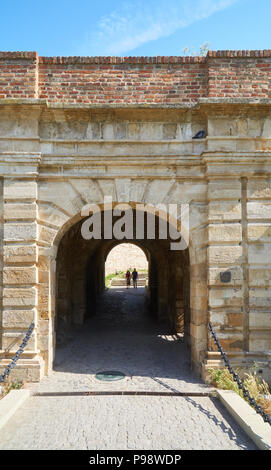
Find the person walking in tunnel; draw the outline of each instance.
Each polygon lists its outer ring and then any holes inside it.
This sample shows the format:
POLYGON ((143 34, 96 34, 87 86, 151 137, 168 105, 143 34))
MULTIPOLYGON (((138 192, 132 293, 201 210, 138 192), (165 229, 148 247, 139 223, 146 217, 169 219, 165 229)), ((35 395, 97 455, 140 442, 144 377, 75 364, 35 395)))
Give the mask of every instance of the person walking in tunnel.
POLYGON ((133 273, 132 271, 133 284, 134 288, 138 288, 137 287, 138 271, 137 273, 136 269, 135 267, 133 273))
POLYGON ((126 275, 126 281, 127 289, 129 288, 130 284, 130 282, 131 274, 129 270, 127 270, 126 275))

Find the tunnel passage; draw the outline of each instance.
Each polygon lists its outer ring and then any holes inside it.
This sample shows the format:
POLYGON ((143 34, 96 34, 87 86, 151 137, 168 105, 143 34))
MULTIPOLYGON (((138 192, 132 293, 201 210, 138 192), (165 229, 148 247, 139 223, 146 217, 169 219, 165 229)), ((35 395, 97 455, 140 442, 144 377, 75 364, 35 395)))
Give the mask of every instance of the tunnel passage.
MULTIPOLYGON (((65 341, 65 334, 76 325, 81 325, 89 319, 93 318, 97 313, 97 303, 105 288, 105 261, 111 250, 120 243, 132 243, 142 249, 148 261, 148 287, 146 288, 147 308, 153 319, 173 334, 178 333, 184 336, 185 343, 190 347, 190 340, 189 335, 190 327, 189 256, 188 249, 175 251, 171 250, 169 237, 165 239, 159 239, 158 229, 159 218, 155 215, 155 238, 149 239, 145 235, 143 239, 132 238, 120 240, 115 238, 109 239, 84 239, 81 232, 82 220, 73 225, 64 235, 60 242, 57 255, 56 286, 56 316, 55 320, 56 336, 56 344, 65 341)), ((102 235, 105 228, 102 226, 102 235)))

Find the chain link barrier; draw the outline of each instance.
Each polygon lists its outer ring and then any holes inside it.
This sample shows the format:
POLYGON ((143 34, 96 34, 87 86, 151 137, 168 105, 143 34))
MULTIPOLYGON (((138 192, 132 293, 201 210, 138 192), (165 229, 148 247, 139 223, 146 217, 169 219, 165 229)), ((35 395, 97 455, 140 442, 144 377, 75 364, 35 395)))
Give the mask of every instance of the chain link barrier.
POLYGON ((23 351, 30 338, 35 326, 34 322, 32 322, 26 334, 24 339, 16 353, 9 365, 7 367, 2 375, 0 375, 0 383, 3 383, 9 375, 11 371, 15 366, 23 351))
POLYGON ((255 409, 258 414, 260 414, 265 422, 270 424, 271 426, 271 417, 264 412, 263 408, 259 405, 257 403, 255 399, 250 395, 249 391, 245 388, 243 383, 238 375, 231 366, 226 354, 225 353, 222 348, 216 335, 211 324, 209 322, 208 326, 216 345, 223 358, 224 362, 230 373, 233 377, 234 381, 237 383, 238 387, 243 393, 244 397, 248 400, 251 406, 255 409))

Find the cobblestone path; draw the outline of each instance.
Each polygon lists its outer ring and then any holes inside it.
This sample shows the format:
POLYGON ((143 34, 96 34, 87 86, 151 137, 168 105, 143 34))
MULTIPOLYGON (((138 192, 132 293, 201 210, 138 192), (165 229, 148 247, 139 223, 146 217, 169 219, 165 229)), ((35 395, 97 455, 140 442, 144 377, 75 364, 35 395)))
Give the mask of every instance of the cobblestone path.
MULTIPOLYGON (((236 449, 253 450, 255 446, 216 399, 208 397, 122 396, 31 396, 3 428, 0 432, 0 449, 115 449, 154 450, 236 449)), ((145 312, 144 305, 145 298, 144 289, 127 289, 117 288, 108 290, 99 302, 96 316, 74 331, 63 345, 57 349, 54 372, 35 387, 35 392, 122 391, 182 391, 187 392, 206 391, 207 387, 190 370, 188 352, 181 340, 160 329, 145 312), (125 379, 117 382, 100 382, 95 377, 96 372, 105 370, 117 370, 126 373, 125 379)))

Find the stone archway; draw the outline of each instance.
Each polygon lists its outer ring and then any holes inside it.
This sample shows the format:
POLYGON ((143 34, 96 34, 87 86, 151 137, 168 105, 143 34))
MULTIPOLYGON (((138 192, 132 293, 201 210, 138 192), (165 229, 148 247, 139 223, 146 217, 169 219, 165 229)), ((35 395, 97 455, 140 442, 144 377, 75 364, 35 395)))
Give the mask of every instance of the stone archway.
MULTIPOLYGON (((95 312, 95 307, 97 299, 104 289, 104 265, 106 257, 110 250, 122 242, 116 239, 86 240, 81 235, 82 220, 80 220, 66 231, 59 244, 56 262, 56 328, 64 331, 69 325, 82 323, 95 312)), ((170 239, 164 239, 160 240, 157 232, 156 239, 128 240, 142 249, 147 256, 149 263, 149 285, 150 309, 159 322, 166 322, 174 333, 183 333, 185 328, 185 337, 187 344, 191 346, 190 333, 190 290, 189 255, 188 250, 170 251, 170 239)), ((156 225, 160 222, 156 219, 156 225)))

